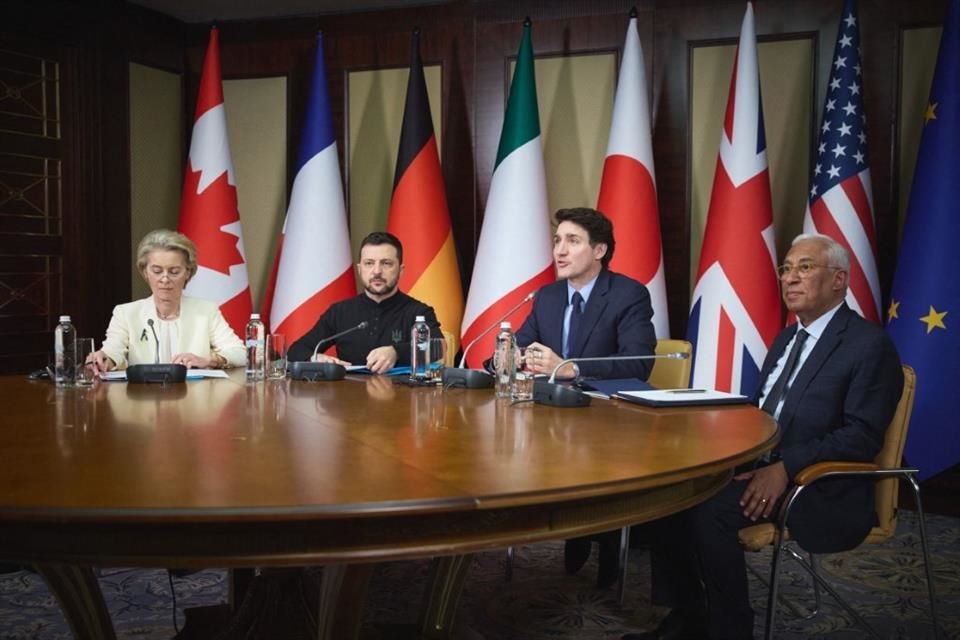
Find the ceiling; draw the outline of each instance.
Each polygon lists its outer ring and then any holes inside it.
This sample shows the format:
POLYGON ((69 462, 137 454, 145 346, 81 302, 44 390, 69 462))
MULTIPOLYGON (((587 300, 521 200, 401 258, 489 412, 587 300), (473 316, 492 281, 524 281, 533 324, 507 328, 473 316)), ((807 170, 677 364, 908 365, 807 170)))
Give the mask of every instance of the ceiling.
POLYGON ((349 13, 411 6, 441 4, 450 0, 128 0, 133 4, 139 5, 188 23, 197 23, 297 16, 315 16, 323 14, 349 13))

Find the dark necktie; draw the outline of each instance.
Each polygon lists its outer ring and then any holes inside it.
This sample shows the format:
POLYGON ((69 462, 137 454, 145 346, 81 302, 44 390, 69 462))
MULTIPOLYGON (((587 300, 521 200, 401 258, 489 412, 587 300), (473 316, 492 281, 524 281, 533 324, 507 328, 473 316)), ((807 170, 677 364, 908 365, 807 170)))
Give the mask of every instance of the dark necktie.
POLYGON ((797 334, 790 352, 782 372, 766 398, 761 408, 770 415, 774 415, 780 400, 789 392, 789 382, 792 374, 795 369, 805 342, 809 335, 805 330, 800 329, 797 334))
POLYGON ((564 358, 574 357, 573 350, 575 346, 579 327, 582 317, 583 296, 578 292, 575 292, 571 301, 572 308, 570 318, 566 346, 564 354, 564 358))

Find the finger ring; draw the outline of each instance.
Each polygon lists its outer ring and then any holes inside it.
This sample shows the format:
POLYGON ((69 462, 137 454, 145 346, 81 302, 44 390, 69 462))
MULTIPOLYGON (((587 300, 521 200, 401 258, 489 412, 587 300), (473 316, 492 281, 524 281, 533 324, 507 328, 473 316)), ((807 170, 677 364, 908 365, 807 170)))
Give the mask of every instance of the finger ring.
POLYGON ((763 503, 767 503, 768 501, 768 499, 766 498, 761 498, 760 502, 763 503))

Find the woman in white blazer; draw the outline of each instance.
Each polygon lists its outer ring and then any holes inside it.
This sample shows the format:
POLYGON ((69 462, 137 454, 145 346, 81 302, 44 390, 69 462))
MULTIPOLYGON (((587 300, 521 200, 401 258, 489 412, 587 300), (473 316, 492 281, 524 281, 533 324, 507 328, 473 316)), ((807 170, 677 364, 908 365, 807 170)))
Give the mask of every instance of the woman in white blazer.
POLYGON ((244 344, 227 323, 215 302, 182 295, 184 288, 197 271, 196 248, 190 239, 178 232, 162 229, 149 232, 138 245, 136 265, 152 291, 151 297, 116 306, 101 349, 87 359, 100 372, 135 364, 168 363, 182 364, 191 368, 223 368, 245 365, 244 344))

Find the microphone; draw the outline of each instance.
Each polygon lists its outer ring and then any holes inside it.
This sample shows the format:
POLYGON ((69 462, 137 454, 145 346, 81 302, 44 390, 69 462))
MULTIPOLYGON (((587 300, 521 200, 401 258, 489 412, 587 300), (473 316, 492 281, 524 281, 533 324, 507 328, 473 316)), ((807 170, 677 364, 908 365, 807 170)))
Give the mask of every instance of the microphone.
POLYGON ((322 339, 316 344, 309 362, 288 362, 288 372, 291 379, 310 381, 328 380, 332 381, 344 379, 346 372, 345 367, 339 363, 331 362, 313 362, 321 346, 353 332, 364 329, 369 326, 369 322, 365 320, 354 326, 322 339))
POLYGON ((548 381, 535 381, 534 388, 534 401, 543 405, 568 408, 588 406, 592 398, 578 389, 555 382, 557 372, 566 364, 584 362, 668 359, 688 359, 690 354, 682 352, 675 352, 666 354, 630 355, 595 357, 568 358, 563 360, 554 367, 548 381))
POLYGON ((165 384, 169 382, 173 383, 186 381, 186 365, 169 363, 161 364, 160 359, 159 339, 152 318, 148 318, 147 322, 155 341, 155 364, 140 364, 129 366, 126 373, 128 383, 158 383, 165 384))
POLYGON ((159 339, 154 326, 154 322, 152 318, 147 319, 147 323, 152 333, 155 340, 155 364, 160 364, 160 360, 159 339))
POLYGON ((352 327, 322 339, 317 343, 312 353, 311 360, 316 357, 320 347, 323 344, 337 339, 343 336, 351 333, 355 331, 364 329, 369 326, 369 322, 365 320, 352 327))
POLYGON ((457 368, 445 368, 442 377, 442 384, 447 387, 482 388, 493 388, 495 379, 488 372, 481 370, 464 368, 467 352, 487 334, 524 305, 535 298, 537 292, 535 290, 530 292, 518 303, 494 322, 487 327, 463 349, 463 353, 457 368))

